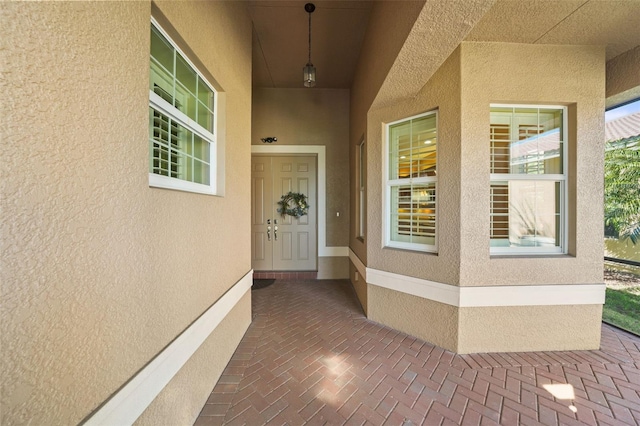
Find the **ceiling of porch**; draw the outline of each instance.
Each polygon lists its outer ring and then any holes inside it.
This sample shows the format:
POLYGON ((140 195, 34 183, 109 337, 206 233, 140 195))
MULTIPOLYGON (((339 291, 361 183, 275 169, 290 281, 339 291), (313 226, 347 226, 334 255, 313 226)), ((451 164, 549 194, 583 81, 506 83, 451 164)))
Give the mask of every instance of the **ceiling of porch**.
MULTIPOLYGON (((463 40, 470 41, 486 41, 543 44, 574 44, 605 45, 607 61, 640 44, 640 1, 622 0, 524 0, 520 1, 498 0, 463 40)), ((282 88, 302 88, 302 68, 306 64, 308 55, 308 15, 304 8, 305 0, 253 0, 247 4, 253 23, 253 87, 282 88)), ((352 82, 366 30, 370 12, 375 2, 366 0, 358 1, 323 0, 314 2, 316 9, 312 16, 312 46, 311 59, 318 71, 317 88, 350 88, 352 82)), ((442 41, 435 39, 424 39, 425 49, 433 48, 442 41)))

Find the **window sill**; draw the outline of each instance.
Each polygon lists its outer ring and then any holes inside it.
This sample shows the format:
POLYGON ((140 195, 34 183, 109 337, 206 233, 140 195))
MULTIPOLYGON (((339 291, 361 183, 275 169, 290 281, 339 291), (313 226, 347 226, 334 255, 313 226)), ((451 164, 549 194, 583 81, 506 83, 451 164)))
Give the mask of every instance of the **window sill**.
POLYGON ((149 187, 181 191, 208 195, 219 196, 214 190, 212 186, 195 183, 160 175, 149 173, 149 187))
POLYGON ((575 258, 575 256, 567 253, 542 253, 538 254, 532 253, 515 253, 511 254, 501 253, 499 254, 491 254, 490 257, 491 260, 496 259, 515 259, 513 258, 522 259, 524 258, 529 259, 563 259, 565 258, 570 259, 575 258))
POLYGON ((415 253, 431 255, 438 256, 438 252, 435 248, 431 249, 422 248, 414 247, 400 247, 391 245, 387 245, 382 248, 385 250, 390 250, 406 252, 411 252, 415 253))

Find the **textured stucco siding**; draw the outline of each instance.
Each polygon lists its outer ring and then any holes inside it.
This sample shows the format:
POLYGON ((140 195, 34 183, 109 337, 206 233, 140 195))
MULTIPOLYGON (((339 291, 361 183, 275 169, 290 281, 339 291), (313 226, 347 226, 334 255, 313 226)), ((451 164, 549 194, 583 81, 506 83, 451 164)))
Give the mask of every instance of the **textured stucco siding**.
POLYGON ((640 45, 608 61, 606 65, 606 87, 607 107, 611 107, 633 100, 640 98, 640 45))
POLYGON ((459 280, 460 222, 459 205, 460 199, 460 53, 457 49, 442 66, 414 99, 398 103, 393 106, 368 112, 368 171, 367 194, 368 200, 367 267, 394 273, 448 284, 457 285, 459 280), (383 248, 384 210, 384 173, 388 172, 383 162, 383 154, 385 141, 384 124, 436 109, 438 113, 437 167, 438 187, 438 219, 437 238, 438 254, 387 248, 383 248))
MULTIPOLYGON (((604 82, 605 48, 598 46, 542 46, 499 43, 474 43, 464 42, 447 60, 414 98, 368 112, 368 221, 367 266, 379 270, 458 286, 480 286, 602 283, 602 194, 604 82), (500 102, 567 105, 569 118, 568 223, 569 254, 558 256, 489 256, 489 104, 500 102), (384 124, 437 108, 438 115, 438 254, 433 254, 382 248, 384 211, 383 174, 384 124)), ((482 308, 460 308, 448 306, 453 319, 435 326, 431 323, 410 320, 413 314, 433 316, 435 301, 369 285, 367 297, 368 316, 372 319, 456 351, 475 351, 593 349, 598 348, 601 306, 553 306, 482 308), (478 333, 476 324, 485 324, 485 331, 501 321, 511 324, 515 330, 528 331, 531 337, 520 337, 504 344, 497 334, 478 333), (573 313, 582 319, 582 326, 571 320, 560 320, 573 313), (442 340, 441 334, 447 335, 449 340, 442 340)))
POLYGON ((603 242, 602 238, 604 130, 602 117, 604 112, 605 52, 603 46, 566 46, 495 43, 466 43, 462 43, 462 108, 460 114, 462 155, 461 172, 462 192, 460 208, 461 216, 461 262, 460 285, 518 285, 592 283, 603 283, 603 242), (569 254, 562 256, 529 256, 489 257, 489 214, 490 210, 489 183, 490 158, 489 151, 489 105, 495 102, 564 105, 570 106, 569 132, 568 217, 569 254))
MULTIPOLYGON (((1 333, 2 424, 75 424, 93 411, 196 319, 250 269, 249 211, 251 68, 251 24, 242 4, 193 2, 163 3, 159 7, 180 36, 176 41, 195 54, 227 95, 226 149, 227 177, 225 198, 148 187, 148 99, 150 2, 6 2, 2 7, 3 116, 2 221, 3 256, 0 269, 3 301, 0 310, 1 333)), ((215 374, 198 380, 212 386, 215 374)), ((245 308, 241 315, 247 321, 250 315, 245 308)))
POLYGON ((349 275, 349 266, 350 262, 348 257, 340 256, 342 257, 318 257, 318 270, 317 279, 346 279, 349 275))
POLYGON ((251 322, 251 295, 249 290, 211 334, 198 350, 138 419, 135 424, 139 426, 146 425, 152 426, 159 425, 190 425, 199 414, 208 399, 214 385, 217 381, 251 322))
POLYGON ((602 305, 572 305, 567 306, 523 306, 459 308, 459 332, 458 353, 499 352, 547 351, 578 350, 588 350, 599 349, 600 343, 602 305))
MULTIPOLYGON (((368 235, 363 240, 359 239, 355 227, 357 222, 355 217, 358 194, 355 187, 357 180, 355 173, 357 157, 356 150, 363 137, 365 141, 365 157, 370 149, 367 132, 367 114, 386 77, 412 28, 424 4, 424 0, 414 1, 376 2, 372 7, 365 37, 350 93, 349 128, 350 194, 351 225, 349 232, 349 246, 358 257, 366 264, 368 235)), ((365 229, 369 227, 365 219, 365 229)), ((369 176, 364 176, 367 181, 369 176)))
POLYGON ((455 352, 458 348, 458 333, 459 313, 456 307, 370 284, 368 284, 368 305, 367 314, 368 318, 451 351, 455 352))

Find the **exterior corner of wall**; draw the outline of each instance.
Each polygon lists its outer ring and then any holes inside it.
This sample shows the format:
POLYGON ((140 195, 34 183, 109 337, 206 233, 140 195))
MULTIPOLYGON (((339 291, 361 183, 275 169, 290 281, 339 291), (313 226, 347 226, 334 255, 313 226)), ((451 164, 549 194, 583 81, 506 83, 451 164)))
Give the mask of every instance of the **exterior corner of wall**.
POLYGON ((372 284, 368 284, 368 318, 374 321, 419 338, 453 352, 458 352, 458 314, 459 308, 427 299, 377 286, 372 284))
POLYGON ((616 103, 607 106, 613 106, 633 99, 632 95, 640 96, 638 90, 640 86, 640 51, 640 45, 608 61, 606 65, 606 98, 614 98, 616 103))

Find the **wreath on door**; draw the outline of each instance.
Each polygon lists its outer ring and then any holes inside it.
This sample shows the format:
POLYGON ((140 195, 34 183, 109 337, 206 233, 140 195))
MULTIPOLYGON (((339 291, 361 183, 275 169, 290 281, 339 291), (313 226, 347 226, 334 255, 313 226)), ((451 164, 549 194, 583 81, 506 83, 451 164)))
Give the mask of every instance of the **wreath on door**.
POLYGON ((289 215, 296 218, 303 216, 308 214, 309 205, 307 202, 307 197, 303 194, 291 191, 281 196, 281 200, 276 203, 280 206, 277 210, 282 216, 289 215))

